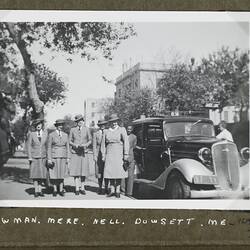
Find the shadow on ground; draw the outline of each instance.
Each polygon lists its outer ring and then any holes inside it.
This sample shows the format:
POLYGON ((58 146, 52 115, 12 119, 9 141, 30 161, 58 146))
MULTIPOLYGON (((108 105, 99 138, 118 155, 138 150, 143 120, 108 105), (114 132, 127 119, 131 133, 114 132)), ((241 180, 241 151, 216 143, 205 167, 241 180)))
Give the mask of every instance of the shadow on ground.
POLYGON ((28 184, 32 184, 33 183, 31 179, 29 177, 29 169, 24 169, 13 167, 2 167, 0 170, 0 180, 10 180, 16 182, 28 184))
POLYGON ((152 199, 166 199, 166 197, 163 191, 160 190, 145 184, 141 183, 135 187, 133 191, 133 197, 136 199, 145 199, 143 200, 152 199))

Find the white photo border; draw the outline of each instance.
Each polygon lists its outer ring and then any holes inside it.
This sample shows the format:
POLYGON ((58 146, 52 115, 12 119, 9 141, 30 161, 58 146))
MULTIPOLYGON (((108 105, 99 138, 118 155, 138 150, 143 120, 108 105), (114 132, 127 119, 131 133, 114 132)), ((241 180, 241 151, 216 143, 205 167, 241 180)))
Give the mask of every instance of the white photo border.
MULTIPOLYGON (((223 11, 219 12, 211 11, 129 11, 62 11, 58 10, 54 11, 38 10, 0 10, 0 22, 127 22, 131 23, 136 22, 249 22, 250 20, 250 12, 239 12, 223 11)), ((58 208, 91 208, 136 209, 186 209, 239 210, 250 210, 250 200, 229 200, 225 199, 199 200, 89 200, 84 200, 0 200, 0 207, 35 207, 58 208)))

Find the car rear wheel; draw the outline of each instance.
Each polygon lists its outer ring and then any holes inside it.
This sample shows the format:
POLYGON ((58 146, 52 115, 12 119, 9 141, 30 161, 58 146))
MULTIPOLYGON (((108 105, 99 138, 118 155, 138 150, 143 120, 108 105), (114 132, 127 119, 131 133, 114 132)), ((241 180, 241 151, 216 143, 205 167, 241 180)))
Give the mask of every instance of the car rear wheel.
POLYGON ((166 186, 166 195, 168 199, 186 199, 190 198, 190 186, 185 179, 181 173, 176 172, 172 174, 170 174, 172 175, 168 178, 166 186))

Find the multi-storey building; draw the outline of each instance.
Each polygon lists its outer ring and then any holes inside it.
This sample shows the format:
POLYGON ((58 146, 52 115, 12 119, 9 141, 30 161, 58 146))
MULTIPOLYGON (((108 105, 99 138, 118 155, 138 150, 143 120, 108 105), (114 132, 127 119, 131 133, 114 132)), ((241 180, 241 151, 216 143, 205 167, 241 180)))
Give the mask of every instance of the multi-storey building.
POLYGON ((89 98, 84 101, 84 113, 86 125, 92 127, 96 127, 98 120, 103 119, 104 119, 105 113, 104 107, 113 101, 113 98, 89 98))
POLYGON ((143 63, 138 63, 126 71, 116 79, 116 84, 115 82, 116 87, 115 98, 122 98, 126 90, 135 90, 144 87, 155 89, 157 85, 157 83, 162 77, 166 71, 166 67, 167 68, 165 64, 143 63))

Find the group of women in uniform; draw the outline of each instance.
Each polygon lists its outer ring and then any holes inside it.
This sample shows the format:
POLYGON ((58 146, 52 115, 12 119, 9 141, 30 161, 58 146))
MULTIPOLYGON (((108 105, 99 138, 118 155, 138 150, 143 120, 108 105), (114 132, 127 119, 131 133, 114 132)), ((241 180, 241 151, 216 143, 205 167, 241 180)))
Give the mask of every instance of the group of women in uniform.
POLYGON ((97 194, 107 194, 108 197, 114 196, 119 198, 121 190, 121 180, 127 177, 127 172, 124 168, 124 162, 127 162, 129 151, 129 143, 127 133, 124 127, 120 127, 118 124, 119 119, 117 115, 112 115, 108 121, 102 120, 98 122, 99 130, 93 134, 93 139, 88 127, 84 126, 84 119, 82 115, 76 115, 75 120, 76 126, 71 129, 69 135, 63 131, 64 120, 56 120, 55 124, 56 130, 49 134, 43 127, 43 120, 34 120, 33 125, 35 131, 29 133, 28 140, 28 156, 30 164, 30 178, 34 180, 35 197, 44 196, 42 189, 42 183, 46 180, 48 173, 53 189, 53 196, 65 196, 64 183, 64 178, 70 176, 74 177, 75 191, 75 195, 86 194, 85 187, 85 180, 89 173, 89 167, 88 150, 90 145, 93 144, 93 153, 95 164, 95 174, 98 179, 99 188, 97 194), (102 189, 103 179, 105 187, 104 193, 102 189), (107 190, 110 185, 110 192, 107 190))

